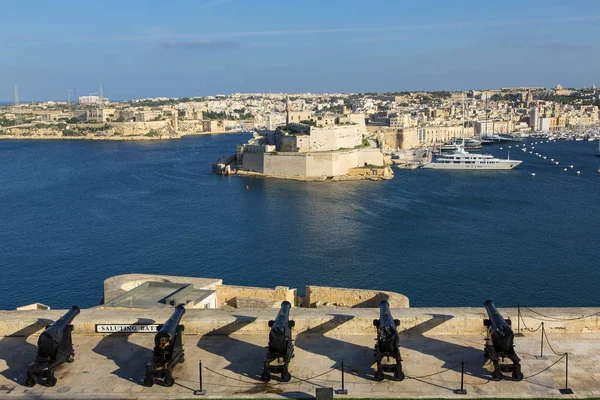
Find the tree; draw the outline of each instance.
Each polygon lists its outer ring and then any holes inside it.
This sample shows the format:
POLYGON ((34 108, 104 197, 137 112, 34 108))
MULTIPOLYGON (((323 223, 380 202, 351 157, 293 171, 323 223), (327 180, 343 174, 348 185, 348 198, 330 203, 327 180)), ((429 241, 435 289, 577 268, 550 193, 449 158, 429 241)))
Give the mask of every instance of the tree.
POLYGON ((123 116, 119 116, 116 120, 116 122, 125 122, 125 118, 123 116))

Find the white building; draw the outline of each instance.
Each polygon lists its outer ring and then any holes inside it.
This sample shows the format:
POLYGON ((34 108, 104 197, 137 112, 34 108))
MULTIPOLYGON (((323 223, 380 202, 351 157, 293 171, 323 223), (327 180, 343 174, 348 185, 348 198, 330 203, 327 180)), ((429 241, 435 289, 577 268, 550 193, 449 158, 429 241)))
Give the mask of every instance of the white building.
POLYGON ((81 96, 78 98, 79 104, 108 104, 109 100, 106 98, 94 95, 91 95, 87 96, 81 96))
POLYGON ((530 117, 529 121, 529 125, 533 130, 534 131, 540 131, 541 129, 539 120, 540 118, 540 114, 539 109, 535 106, 531 108, 529 116, 530 117))

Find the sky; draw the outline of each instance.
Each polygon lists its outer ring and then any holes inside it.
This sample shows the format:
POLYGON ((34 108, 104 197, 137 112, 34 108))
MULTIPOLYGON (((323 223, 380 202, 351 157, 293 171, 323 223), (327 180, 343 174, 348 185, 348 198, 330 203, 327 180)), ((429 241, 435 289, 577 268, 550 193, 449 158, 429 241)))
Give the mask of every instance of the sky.
POLYGON ((242 92, 332 93, 385 92, 423 90, 459 90, 525 86, 551 86, 578 87, 600 85, 600 0, 506 0, 493 2, 477 0, 370 0, 202 0, 180 1, 104 0, 100 1, 60 0, 0 0, 0 101, 12 101, 17 83, 20 101, 67 100, 67 89, 77 89, 79 96, 97 92, 101 84, 104 96, 112 100, 154 97, 189 97, 242 92))

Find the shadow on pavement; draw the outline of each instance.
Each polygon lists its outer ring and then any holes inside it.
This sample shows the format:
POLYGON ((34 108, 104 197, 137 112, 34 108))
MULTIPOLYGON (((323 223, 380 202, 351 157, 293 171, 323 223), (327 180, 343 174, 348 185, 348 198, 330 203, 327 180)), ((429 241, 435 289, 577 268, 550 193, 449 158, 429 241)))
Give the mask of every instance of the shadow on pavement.
MULTIPOLYGON (((143 380, 145 376, 145 366, 152 356, 152 349, 129 342, 129 336, 134 333, 113 333, 102 338, 94 348, 94 352, 101 355, 114 362, 118 368, 111 373, 130 382, 143 385, 143 380)), ((152 324, 156 322, 151 319, 141 318, 134 324, 152 324)), ((139 333, 145 335, 150 336, 153 344, 154 334, 139 333)))
MULTIPOLYGON (((341 371, 341 363, 343 358, 345 369, 345 373, 357 376, 366 379, 373 379, 373 371, 371 366, 374 362, 372 347, 358 345, 339 339, 333 337, 325 336, 325 334, 350 321, 355 317, 353 315, 335 314, 329 314, 332 318, 329 320, 297 335, 295 342, 296 346, 310 353, 317 354, 328 357, 333 361, 332 368, 341 371)), ((341 380, 341 374, 332 379, 341 380)))
MULTIPOLYGON (((268 338, 265 336, 265 347, 255 345, 241 340, 231 335, 255 321, 257 317, 252 317, 240 315, 233 315, 235 321, 202 336, 198 342, 198 347, 206 351, 226 359, 230 364, 224 368, 239 375, 254 379, 259 383, 262 370, 263 361, 266 354, 266 346, 268 338)), ((207 365, 203 367, 217 371, 216 366, 207 365)))
POLYGON ((4 377, 12 381, 24 385, 26 374, 28 364, 34 361, 37 353, 37 346, 27 342, 27 338, 32 335, 43 330, 55 321, 47 319, 38 319, 36 322, 0 340, 0 359, 4 360, 8 368, 1 373, 4 377))

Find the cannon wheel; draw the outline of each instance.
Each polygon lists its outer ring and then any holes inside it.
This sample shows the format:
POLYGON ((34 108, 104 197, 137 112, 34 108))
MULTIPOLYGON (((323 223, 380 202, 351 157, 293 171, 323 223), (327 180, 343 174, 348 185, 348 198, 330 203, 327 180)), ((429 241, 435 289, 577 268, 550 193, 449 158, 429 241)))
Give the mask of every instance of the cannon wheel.
POLYGON ((377 381, 382 381, 384 380, 384 376, 383 372, 378 370, 374 374, 374 379, 377 381))
POLYGON ((145 386, 150 387, 152 387, 154 384, 154 378, 152 374, 151 374, 149 370, 147 370, 146 375, 143 382, 145 386))
POLYGON ((513 380, 518 381, 522 381, 524 376, 523 377, 523 373, 519 370, 516 370, 512 372, 512 376, 513 380))
POLYGON ((401 369, 399 368, 394 372, 394 376, 397 381, 402 381, 405 379, 405 375, 401 369))
POLYGON ((57 378, 51 373, 49 373, 47 378, 46 381, 46 382, 49 387, 51 387, 55 386, 57 382, 57 378))
POLYGON ((261 380, 264 382, 269 382, 271 379, 271 375, 268 369, 268 367, 264 367, 266 368, 263 368, 263 371, 261 375, 261 380))
POLYGON ((165 386, 170 387, 172 387, 174 384, 175 383, 174 378, 173 378, 171 373, 169 372, 168 372, 165 374, 164 381, 165 386))
POLYGON ((281 376, 282 381, 287 382, 289 382, 291 379, 291 375, 287 368, 286 368, 282 371, 281 376))
POLYGON ((35 384, 35 380, 32 374, 28 373, 25 382, 25 386, 29 387, 33 387, 35 384))
POLYGON ((492 376, 493 380, 499 381, 502 380, 502 373, 499 367, 497 369, 496 367, 492 373, 492 376))

